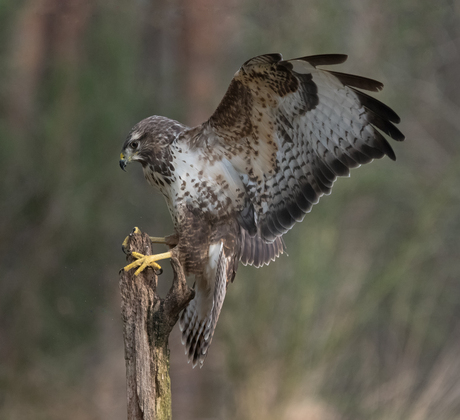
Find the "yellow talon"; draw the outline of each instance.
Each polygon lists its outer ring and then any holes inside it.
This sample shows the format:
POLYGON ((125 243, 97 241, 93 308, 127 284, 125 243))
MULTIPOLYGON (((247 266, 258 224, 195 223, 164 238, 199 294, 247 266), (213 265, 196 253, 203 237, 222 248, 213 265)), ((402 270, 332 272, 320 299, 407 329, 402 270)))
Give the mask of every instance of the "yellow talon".
POLYGON ((145 255, 135 252, 130 253, 137 260, 123 268, 126 272, 136 267, 139 267, 134 274, 136 276, 140 274, 146 267, 151 267, 157 270, 161 269, 161 266, 155 262, 164 259, 171 258, 171 253, 169 250, 168 252, 154 255, 145 255))

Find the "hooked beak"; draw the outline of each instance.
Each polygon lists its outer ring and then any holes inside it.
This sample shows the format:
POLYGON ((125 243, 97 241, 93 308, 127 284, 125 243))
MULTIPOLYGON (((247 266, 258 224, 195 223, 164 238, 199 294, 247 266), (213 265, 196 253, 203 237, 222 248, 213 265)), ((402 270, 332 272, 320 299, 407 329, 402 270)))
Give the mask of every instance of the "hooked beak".
POLYGON ((126 167, 129 162, 129 160, 125 158, 125 156, 122 152, 120 155, 120 159, 119 164, 120 166, 123 171, 126 171, 126 167))

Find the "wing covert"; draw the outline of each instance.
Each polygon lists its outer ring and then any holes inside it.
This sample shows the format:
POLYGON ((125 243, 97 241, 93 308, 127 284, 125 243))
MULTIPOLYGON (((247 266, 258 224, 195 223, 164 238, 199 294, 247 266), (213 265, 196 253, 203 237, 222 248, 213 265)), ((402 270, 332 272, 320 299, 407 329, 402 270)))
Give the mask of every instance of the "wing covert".
POLYGON ((246 190, 247 202, 254 210, 254 222, 261 238, 270 242, 282 235, 305 216, 322 195, 329 194, 336 177, 349 175, 349 170, 386 155, 395 160, 395 155, 390 145, 382 133, 400 142, 405 136, 393 125, 399 122, 399 117, 391 108, 359 90, 379 91, 384 87, 381 83, 371 79, 316 68, 316 66, 342 63, 347 57, 339 54, 311 56, 284 61, 280 54, 268 54, 248 60, 235 75, 223 99, 210 119, 202 125, 195 138, 198 145, 213 155, 213 159, 227 159, 239 173, 246 190))

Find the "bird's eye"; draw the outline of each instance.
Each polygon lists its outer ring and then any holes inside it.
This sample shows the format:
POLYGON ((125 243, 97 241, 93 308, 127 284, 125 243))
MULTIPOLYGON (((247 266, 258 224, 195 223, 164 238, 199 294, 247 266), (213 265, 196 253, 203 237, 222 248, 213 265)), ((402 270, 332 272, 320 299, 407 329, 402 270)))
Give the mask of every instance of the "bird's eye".
POLYGON ((134 141, 130 143, 130 147, 133 149, 137 149, 139 145, 139 142, 135 141, 134 141))

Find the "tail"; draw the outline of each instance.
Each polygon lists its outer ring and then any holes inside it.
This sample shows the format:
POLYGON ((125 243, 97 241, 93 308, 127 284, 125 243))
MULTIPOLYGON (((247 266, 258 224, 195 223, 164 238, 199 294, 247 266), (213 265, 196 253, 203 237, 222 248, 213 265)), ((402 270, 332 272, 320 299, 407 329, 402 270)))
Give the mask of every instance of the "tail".
POLYGON ((225 297, 227 285, 228 281, 233 279, 234 275, 234 269, 231 263, 234 256, 225 257, 223 243, 221 240, 218 244, 211 245, 209 251, 209 261, 208 266, 202 278, 197 279, 196 285, 195 296, 181 315, 179 325, 182 332, 182 342, 185 346, 185 352, 194 368, 199 363, 201 368, 202 367, 216 327, 217 322, 225 297))
POLYGON ((240 259, 243 265, 252 265, 258 268, 268 264, 273 261, 286 251, 286 249, 283 238, 279 235, 272 243, 267 242, 258 235, 252 236, 245 229, 241 228, 240 233, 241 246, 240 259))

